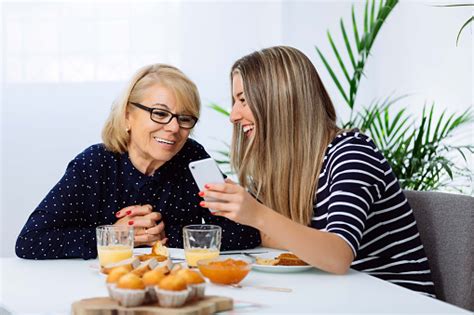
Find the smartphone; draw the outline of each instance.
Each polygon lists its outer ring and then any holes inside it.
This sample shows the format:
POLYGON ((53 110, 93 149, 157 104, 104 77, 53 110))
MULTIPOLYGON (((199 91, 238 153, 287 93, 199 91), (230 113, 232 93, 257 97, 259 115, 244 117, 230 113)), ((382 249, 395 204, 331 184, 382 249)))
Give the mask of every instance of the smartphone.
MULTIPOLYGON (((204 185, 208 184, 225 183, 223 175, 214 159, 210 158, 206 158, 206 159, 194 161, 189 163, 189 168, 199 189, 202 191, 205 189, 204 185)), ((219 201, 213 198, 204 198, 204 200, 209 201, 219 201)), ((212 212, 216 212, 213 209, 208 209, 212 212)))

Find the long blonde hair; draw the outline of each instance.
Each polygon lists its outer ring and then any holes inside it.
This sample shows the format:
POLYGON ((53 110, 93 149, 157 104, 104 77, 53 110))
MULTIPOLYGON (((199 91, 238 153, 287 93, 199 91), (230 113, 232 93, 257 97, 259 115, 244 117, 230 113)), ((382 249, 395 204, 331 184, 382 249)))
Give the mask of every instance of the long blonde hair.
POLYGON ((126 128, 126 109, 135 110, 135 107, 130 107, 129 102, 141 102, 144 94, 146 90, 156 84, 160 84, 169 89, 174 93, 179 107, 179 110, 199 118, 201 104, 198 90, 195 84, 177 68, 166 64, 153 64, 142 68, 137 71, 127 85, 120 97, 114 101, 111 111, 102 131, 102 139, 107 149, 113 152, 123 153, 127 151, 128 144, 130 136, 126 128))
POLYGON ((313 205, 315 201, 319 175, 326 147, 331 141, 337 131, 335 110, 331 100, 319 77, 315 68, 307 56, 295 48, 283 46, 278 46, 261 50, 243 57, 235 62, 231 71, 231 79, 238 72, 242 77, 246 101, 255 118, 254 136, 250 139, 246 139, 239 125, 234 125, 234 129, 231 150, 231 162, 233 169, 238 175, 240 183, 251 191, 262 203, 289 218, 304 225, 308 225, 313 215, 313 205))

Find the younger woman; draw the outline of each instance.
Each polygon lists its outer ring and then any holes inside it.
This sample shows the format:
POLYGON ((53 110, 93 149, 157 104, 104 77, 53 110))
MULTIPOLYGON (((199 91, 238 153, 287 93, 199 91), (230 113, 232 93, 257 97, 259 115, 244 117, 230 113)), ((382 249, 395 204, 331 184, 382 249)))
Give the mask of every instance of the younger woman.
POLYGON ((217 198, 223 202, 201 202, 201 206, 218 210, 217 215, 260 229, 264 246, 282 248, 290 251, 317 268, 336 274, 345 274, 350 267, 428 295, 435 294, 429 266, 421 243, 413 213, 388 162, 376 147, 370 138, 356 131, 343 131, 337 127, 335 109, 313 65, 305 55, 296 49, 288 47, 272 47, 246 56, 235 62, 231 71, 233 102, 231 120, 234 125, 233 141, 231 149, 232 165, 238 175, 241 186, 228 180, 226 184, 217 185, 209 184, 201 196, 217 198))

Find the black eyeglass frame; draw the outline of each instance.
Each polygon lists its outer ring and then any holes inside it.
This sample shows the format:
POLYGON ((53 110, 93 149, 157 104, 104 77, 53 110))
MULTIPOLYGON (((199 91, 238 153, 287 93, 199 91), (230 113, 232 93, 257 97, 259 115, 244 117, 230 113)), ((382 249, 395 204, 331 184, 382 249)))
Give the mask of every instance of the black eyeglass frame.
MULTIPOLYGON (((150 119, 154 122, 165 125, 171 123, 172 119, 176 117, 179 127, 185 129, 193 129, 196 124, 198 120, 198 118, 192 115, 185 115, 175 114, 167 110, 160 108, 154 108, 148 107, 139 103, 133 102, 128 102, 131 104, 135 106, 136 107, 149 112, 150 114, 150 119), (160 122, 153 119, 153 113, 155 110, 158 111, 163 111, 168 113, 171 115, 168 121, 166 122, 160 122), (180 120, 178 119, 181 117, 187 117, 191 118, 194 122, 194 124, 190 127, 185 127, 180 124, 180 120)), ((158 105, 165 105, 163 104, 155 104, 158 105)))

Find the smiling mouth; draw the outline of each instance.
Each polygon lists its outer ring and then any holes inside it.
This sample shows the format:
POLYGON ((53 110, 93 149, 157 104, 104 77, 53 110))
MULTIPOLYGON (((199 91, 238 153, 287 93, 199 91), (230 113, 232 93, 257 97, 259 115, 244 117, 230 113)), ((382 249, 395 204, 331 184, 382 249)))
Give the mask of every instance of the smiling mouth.
POLYGON ((169 140, 161 138, 155 137, 154 138, 157 142, 170 145, 173 145, 177 142, 175 141, 169 140))
POLYGON ((252 124, 250 125, 246 125, 242 127, 244 133, 246 134, 250 131, 254 129, 255 126, 252 124))

